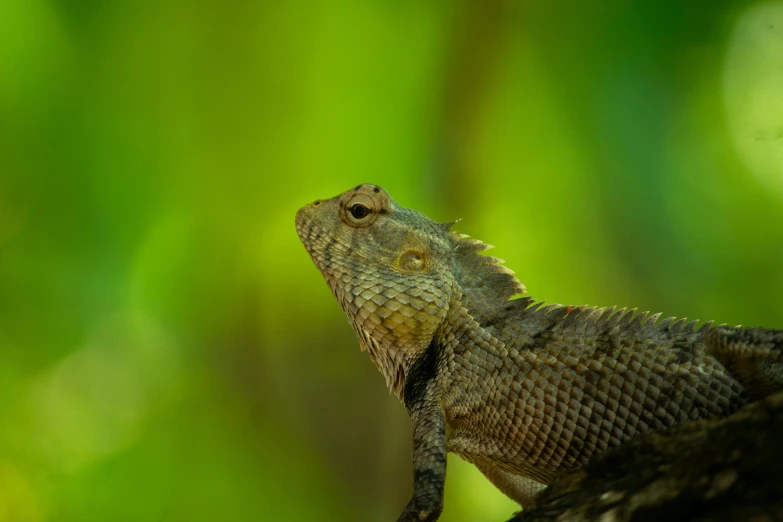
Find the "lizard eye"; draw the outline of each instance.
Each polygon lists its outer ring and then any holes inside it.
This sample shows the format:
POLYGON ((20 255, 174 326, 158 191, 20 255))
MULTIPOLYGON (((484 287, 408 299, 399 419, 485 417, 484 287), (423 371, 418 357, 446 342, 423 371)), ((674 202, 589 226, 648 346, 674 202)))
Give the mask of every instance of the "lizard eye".
POLYGON ((346 225, 356 228, 366 228, 372 226, 384 212, 384 201, 375 193, 366 191, 357 193, 355 188, 340 206, 340 217, 346 225))
POLYGON ((359 204, 354 204, 350 209, 351 215, 356 219, 361 219, 367 216, 371 212, 366 206, 359 204))

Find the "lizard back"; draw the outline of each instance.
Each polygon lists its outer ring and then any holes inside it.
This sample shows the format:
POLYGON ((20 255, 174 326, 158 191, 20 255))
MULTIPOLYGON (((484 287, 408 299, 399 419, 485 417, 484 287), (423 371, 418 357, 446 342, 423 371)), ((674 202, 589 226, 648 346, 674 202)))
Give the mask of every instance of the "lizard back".
POLYGON ((467 316, 473 325, 444 340, 451 348, 444 350, 443 397, 452 432, 448 447, 470 461, 485 459, 507 471, 547 483, 555 472, 584 464, 590 457, 646 431, 663 429, 685 421, 729 415, 749 400, 740 382, 707 350, 705 335, 712 325, 707 324, 698 330, 672 318, 656 323, 659 315, 637 314, 623 310, 555 306, 542 306, 527 298, 508 302, 503 308, 480 323, 467 316))

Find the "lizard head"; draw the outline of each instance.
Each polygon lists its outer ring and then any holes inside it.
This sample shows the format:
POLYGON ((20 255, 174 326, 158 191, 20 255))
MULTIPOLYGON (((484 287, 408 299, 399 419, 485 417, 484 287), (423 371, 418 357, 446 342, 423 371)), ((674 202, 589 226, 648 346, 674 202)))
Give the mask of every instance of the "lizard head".
POLYGON ((300 238, 349 319, 358 337, 361 348, 368 350, 372 359, 384 375, 391 390, 402 397, 405 378, 413 363, 437 337, 450 313, 458 317, 457 322, 465 323, 471 318, 479 323, 488 322, 511 296, 525 292, 525 288, 497 258, 479 254, 491 246, 450 230, 452 223, 439 223, 414 210, 401 207, 380 187, 364 183, 329 200, 318 200, 300 209, 296 216, 296 227, 300 238))
POLYGON ((365 183, 328 200, 318 200, 300 209, 296 216, 296 228, 301 240, 352 324, 363 350, 367 349, 376 365, 385 376, 390 388, 400 396, 408 367, 432 341, 447 315, 454 285, 452 270, 452 235, 447 224, 436 223, 419 212, 399 206, 384 189, 365 183))

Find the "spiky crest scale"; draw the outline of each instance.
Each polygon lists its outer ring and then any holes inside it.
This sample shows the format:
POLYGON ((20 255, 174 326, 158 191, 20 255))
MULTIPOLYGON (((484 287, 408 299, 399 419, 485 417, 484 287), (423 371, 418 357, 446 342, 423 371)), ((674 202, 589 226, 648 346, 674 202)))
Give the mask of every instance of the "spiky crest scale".
POLYGON ((578 307, 550 304, 527 297, 512 302, 505 309, 509 316, 523 317, 527 323, 553 328, 553 330, 574 335, 592 335, 601 330, 620 336, 634 335, 639 336, 656 337, 656 333, 668 332, 687 335, 710 331, 713 327, 713 320, 699 325, 698 319, 686 323, 687 319, 671 317, 658 321, 662 313, 638 312, 636 308, 632 309, 612 307, 578 307))
MULTIPOLYGON (((639 312, 637 308, 632 309, 612 307, 568 307, 557 304, 547 304, 529 297, 525 297, 514 301, 512 307, 504 307, 508 315, 524 314, 527 320, 543 322, 555 320, 557 330, 578 335, 589 335, 599 329, 604 329, 618 335, 636 335, 661 333, 665 331, 687 335, 709 331, 713 325, 712 320, 700 326, 698 319, 687 323, 687 318, 668 317, 660 321, 661 313, 639 312)), ((468 308, 479 322, 485 322, 490 314, 486 310, 501 310, 511 297, 527 292, 525 286, 514 276, 514 272, 503 264, 504 260, 481 253, 494 247, 470 236, 453 232, 451 236, 454 246, 453 250, 456 280, 468 301, 468 308)), ((445 230, 455 223, 443 223, 445 230)))
POLYGON ((513 296, 527 292, 524 285, 514 276, 514 272, 503 264, 504 260, 494 257, 480 254, 493 246, 464 234, 452 233, 451 238, 453 246, 453 271, 455 279, 463 296, 467 296, 469 310, 480 322, 482 316, 486 315, 486 311, 496 309, 513 296))

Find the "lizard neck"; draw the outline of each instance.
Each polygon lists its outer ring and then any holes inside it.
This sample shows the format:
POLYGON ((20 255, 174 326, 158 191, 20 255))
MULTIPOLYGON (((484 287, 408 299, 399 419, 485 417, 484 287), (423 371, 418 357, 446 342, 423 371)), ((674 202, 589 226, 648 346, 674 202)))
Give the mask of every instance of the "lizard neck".
POLYGON ((505 343, 498 338, 493 330, 483 327, 484 315, 490 314, 488 308, 481 308, 488 303, 471 298, 470 292, 465 292, 456 284, 452 289, 451 297, 443 320, 427 346, 413 351, 410 346, 402 350, 379 349, 368 342, 368 350, 373 360, 385 376, 390 390, 396 393, 410 411, 426 388, 441 372, 445 371, 449 361, 460 351, 460 347, 471 346, 488 351, 502 347, 505 343), (486 310, 488 314, 482 314, 481 310, 486 310))
POLYGON ((406 384, 409 375, 415 363, 423 354, 425 350, 412 352, 406 347, 393 344, 389 346, 381 346, 374 338, 369 335, 360 327, 354 326, 359 336, 361 346, 367 349, 372 361, 384 377, 388 388, 403 402, 406 384))
POLYGON ((517 328, 515 338, 526 332, 525 313, 526 308, 533 302, 533 298, 525 297, 509 301, 500 299, 487 299, 483 294, 459 289, 454 295, 455 299, 451 306, 447 321, 452 331, 459 332, 463 336, 467 333, 478 336, 496 346, 499 342, 506 343, 510 334, 505 329, 506 323, 511 320, 517 328))
MULTIPOLYGON (((501 349, 505 346, 512 343, 508 333, 496 327, 498 317, 508 318, 508 312, 505 304, 490 305, 481 299, 475 300, 470 293, 459 290, 454 293, 447 317, 435 340, 436 344, 441 347, 446 359, 454 355, 458 355, 466 348, 476 348, 489 352, 493 352, 501 349)), ((506 301, 514 307, 520 306, 516 301, 506 301)), ((524 333, 517 329, 517 334, 524 333)))

